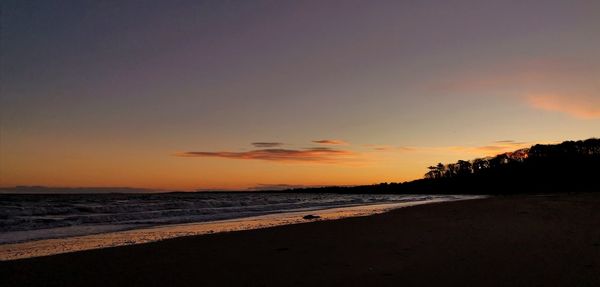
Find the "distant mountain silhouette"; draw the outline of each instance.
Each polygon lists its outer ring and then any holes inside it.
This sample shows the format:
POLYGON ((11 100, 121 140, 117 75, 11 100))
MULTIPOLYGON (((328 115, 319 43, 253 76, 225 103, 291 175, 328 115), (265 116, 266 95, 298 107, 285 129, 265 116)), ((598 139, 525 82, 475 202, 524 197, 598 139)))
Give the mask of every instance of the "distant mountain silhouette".
POLYGON ((531 147, 497 155, 493 157, 464 160, 449 164, 439 164, 431 166, 423 179, 400 183, 384 183, 373 185, 346 187, 331 187, 292 189, 288 191, 299 192, 371 193, 436 194, 489 194, 546 193, 590 191, 600 191, 600 139, 594 138, 582 141, 566 141, 562 143, 553 145, 535 145, 531 147))
POLYGON ((36 186, 17 186, 15 187, 10 187, 0 188, 0 194, 97 194, 120 193, 132 194, 155 193, 160 192, 160 190, 128 187, 58 187, 36 186))

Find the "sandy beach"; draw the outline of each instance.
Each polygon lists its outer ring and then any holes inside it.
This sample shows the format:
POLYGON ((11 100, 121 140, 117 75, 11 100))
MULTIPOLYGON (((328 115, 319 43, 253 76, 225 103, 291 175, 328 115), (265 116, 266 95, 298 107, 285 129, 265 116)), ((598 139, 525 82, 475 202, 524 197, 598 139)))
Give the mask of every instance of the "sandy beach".
POLYGON ((0 285, 5 286, 432 286, 600 286, 600 195, 573 193, 547 196, 539 195, 511 196, 423 205, 395 210, 384 214, 282 226, 264 229, 184 237, 144 244, 93 250, 11 261, 0 262, 0 285))
MULTIPOLYGON (((223 220, 161 225, 115 232, 106 232, 81 236, 66 236, 35 240, 25 240, 15 243, 3 243, 0 239, 0 261, 4 261, 52 255, 71 252, 145 243, 180 237, 246 230, 267 228, 277 226, 304 223, 311 221, 333 220, 350 217, 365 216, 383 213, 395 209, 425 204, 459 200, 468 200, 483 197, 481 196, 454 196, 431 198, 426 196, 421 200, 398 202, 392 202, 372 204, 361 204, 321 209, 307 208, 256 216, 244 217, 223 220)), ((1 234, 5 238, 16 238, 20 236, 26 237, 32 231, 18 232, 1 234)), ((36 235, 46 235, 54 230, 41 229, 34 231, 36 235)))

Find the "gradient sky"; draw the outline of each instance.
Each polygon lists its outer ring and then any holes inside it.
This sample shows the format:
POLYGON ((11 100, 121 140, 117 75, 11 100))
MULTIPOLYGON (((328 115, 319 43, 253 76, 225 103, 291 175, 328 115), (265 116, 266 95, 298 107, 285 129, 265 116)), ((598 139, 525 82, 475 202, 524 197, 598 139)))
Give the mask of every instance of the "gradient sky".
POLYGON ((600 1, 518 1, 2 1, 1 27, 0 186, 29 185, 66 186, 123 186, 168 189, 231 189, 280 185, 347 185, 409 180, 422 177, 428 165, 495 154, 533 144, 600 137, 600 1))

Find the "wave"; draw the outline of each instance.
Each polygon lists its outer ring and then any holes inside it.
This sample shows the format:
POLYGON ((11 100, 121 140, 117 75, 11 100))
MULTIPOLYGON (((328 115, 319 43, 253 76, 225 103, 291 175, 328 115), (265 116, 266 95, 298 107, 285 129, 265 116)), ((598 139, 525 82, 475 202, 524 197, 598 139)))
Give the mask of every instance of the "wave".
POLYGON ((173 193, 169 194, 93 194, 61 195, 0 195, 0 243, 55 237, 57 233, 73 236, 90 234, 112 230, 121 230, 168 224, 211 221, 245 217, 303 209, 316 209, 377 203, 425 200, 436 198, 441 196, 407 195, 327 194, 276 193, 173 193))

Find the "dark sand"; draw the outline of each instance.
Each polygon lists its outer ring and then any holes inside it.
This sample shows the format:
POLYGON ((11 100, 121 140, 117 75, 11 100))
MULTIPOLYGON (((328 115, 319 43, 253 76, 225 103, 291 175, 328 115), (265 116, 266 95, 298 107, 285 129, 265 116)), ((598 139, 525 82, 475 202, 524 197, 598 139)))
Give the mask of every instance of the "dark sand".
POLYGON ((416 206, 374 216, 285 226, 266 229, 181 238, 146 244, 88 251, 0 263, 0 286, 259 286, 543 286, 600 286, 600 194, 565 194, 556 196, 516 196, 416 206))

